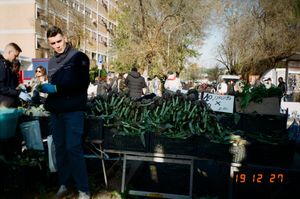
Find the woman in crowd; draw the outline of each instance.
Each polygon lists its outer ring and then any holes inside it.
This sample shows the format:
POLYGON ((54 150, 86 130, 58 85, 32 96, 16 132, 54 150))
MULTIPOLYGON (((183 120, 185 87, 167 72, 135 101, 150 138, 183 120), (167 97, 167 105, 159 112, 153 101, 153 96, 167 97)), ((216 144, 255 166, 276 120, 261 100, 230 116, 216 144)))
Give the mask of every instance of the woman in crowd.
POLYGON ((35 71, 35 76, 31 81, 30 85, 31 89, 30 95, 32 96, 32 102, 37 104, 44 103, 45 100, 47 96, 47 94, 39 92, 39 85, 43 84, 48 82, 48 79, 46 69, 42 66, 41 65, 37 67, 35 71))

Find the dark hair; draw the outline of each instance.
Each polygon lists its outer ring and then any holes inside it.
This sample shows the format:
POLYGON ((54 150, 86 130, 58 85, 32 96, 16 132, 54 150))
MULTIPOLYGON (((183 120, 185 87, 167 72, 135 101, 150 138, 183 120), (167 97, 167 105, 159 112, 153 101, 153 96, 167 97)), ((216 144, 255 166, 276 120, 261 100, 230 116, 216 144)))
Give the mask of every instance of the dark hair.
POLYGON ((40 69, 42 74, 43 75, 47 75, 47 73, 46 68, 41 65, 37 66, 39 67, 36 67, 35 71, 36 73, 37 69, 40 69))
POLYGON ((137 72, 138 71, 136 67, 132 67, 131 71, 133 71, 137 72))
POLYGON ((47 38, 56 36, 58 34, 64 35, 62 31, 59 27, 55 26, 50 27, 47 31, 47 38))
POLYGON ((14 48, 14 49, 20 53, 21 52, 23 51, 21 49, 16 43, 12 42, 6 45, 14 48))

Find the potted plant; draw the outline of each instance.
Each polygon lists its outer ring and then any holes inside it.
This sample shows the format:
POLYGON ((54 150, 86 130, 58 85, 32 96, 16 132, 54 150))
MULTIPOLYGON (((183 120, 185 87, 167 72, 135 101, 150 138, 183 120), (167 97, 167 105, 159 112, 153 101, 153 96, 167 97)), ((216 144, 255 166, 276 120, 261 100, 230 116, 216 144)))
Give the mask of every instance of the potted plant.
POLYGON ((103 124, 103 129, 104 147, 105 149, 128 150, 133 151, 148 152, 149 148, 149 133, 148 135, 147 130, 141 123, 144 119, 144 115, 141 111, 142 107, 140 107, 138 103, 131 100, 127 97, 123 95, 119 95, 109 94, 111 95, 98 96, 88 103, 88 108, 87 115, 91 115, 101 117, 103 124))
POLYGON ((282 93, 280 88, 273 86, 269 87, 271 88, 266 88, 265 84, 261 84, 257 86, 252 86, 248 84, 246 84, 243 89, 242 93, 237 93, 236 101, 236 112, 241 113, 255 113, 260 114, 275 115, 279 115, 280 113, 280 100, 282 96, 282 93))

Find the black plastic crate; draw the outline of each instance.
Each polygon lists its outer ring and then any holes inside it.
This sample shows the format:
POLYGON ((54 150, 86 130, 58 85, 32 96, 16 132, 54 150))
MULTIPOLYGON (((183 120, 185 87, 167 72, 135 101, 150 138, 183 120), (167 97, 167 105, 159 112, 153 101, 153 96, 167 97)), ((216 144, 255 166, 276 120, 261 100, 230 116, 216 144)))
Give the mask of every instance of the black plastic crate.
POLYGON ((127 151, 148 152, 149 152, 150 133, 146 133, 140 136, 126 135, 120 133, 115 129, 108 128, 104 128, 104 149, 110 149, 127 151), (143 141, 144 138, 144 143, 143 141))

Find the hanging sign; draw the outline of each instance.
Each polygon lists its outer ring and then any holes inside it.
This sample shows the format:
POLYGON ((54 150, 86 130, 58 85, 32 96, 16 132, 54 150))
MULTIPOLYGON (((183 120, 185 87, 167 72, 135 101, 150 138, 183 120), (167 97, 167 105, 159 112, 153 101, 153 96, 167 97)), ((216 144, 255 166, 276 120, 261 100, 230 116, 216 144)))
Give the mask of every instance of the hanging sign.
POLYGON ((234 96, 228 95, 220 95, 209 93, 204 93, 202 98, 208 105, 213 111, 222 112, 233 113, 234 103, 234 96))

